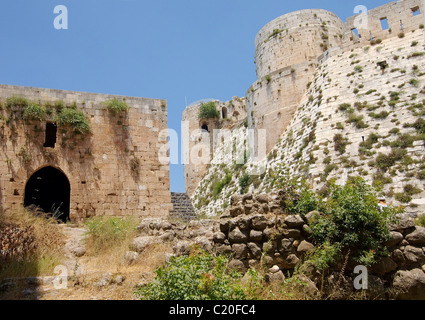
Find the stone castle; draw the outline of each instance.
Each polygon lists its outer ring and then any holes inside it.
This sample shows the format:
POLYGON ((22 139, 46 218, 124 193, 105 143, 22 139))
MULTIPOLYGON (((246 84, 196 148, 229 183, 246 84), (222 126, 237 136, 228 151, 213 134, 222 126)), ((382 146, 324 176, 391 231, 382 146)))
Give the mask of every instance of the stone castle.
MULTIPOLYGON (((161 100, 36 88, 0 85, 0 137, 3 141, 0 156, 0 210, 35 205, 46 211, 61 212, 61 219, 77 221, 96 215, 137 215, 147 217, 165 217, 172 213, 174 200, 189 211, 185 195, 170 195, 169 165, 160 162, 160 153, 166 143, 158 134, 167 127, 167 102, 161 100), (57 123, 55 116, 64 109, 80 110, 91 127, 89 132, 82 134, 65 125, 57 123), (46 111, 46 117, 25 119, 20 99, 42 106, 46 111), (116 114, 106 108, 105 103, 113 99, 127 102, 129 110, 116 114)), ((344 70, 337 73, 336 69, 349 61, 359 65, 371 59, 371 53, 366 54, 365 49, 376 43, 381 44, 377 49, 388 47, 381 52, 374 52, 369 79, 364 78, 362 83, 378 83, 372 73, 379 69, 379 77, 386 72, 381 88, 391 90, 391 81, 401 81, 410 74, 390 74, 379 63, 387 57, 386 63, 401 47, 416 41, 416 48, 406 48, 416 60, 403 56, 403 68, 416 68, 415 78, 420 84, 422 55, 424 17, 422 0, 405 0, 391 3, 350 18, 344 23, 333 13, 319 9, 298 11, 281 16, 262 28, 255 39, 256 51, 255 59, 258 79, 249 89, 245 98, 235 97, 229 102, 215 102, 221 116, 213 119, 199 119, 200 104, 187 107, 182 116, 191 134, 185 152, 189 157, 203 153, 197 146, 207 144, 210 158, 217 159, 228 138, 215 136, 215 129, 228 129, 235 137, 243 135, 246 128, 256 130, 264 129, 267 133, 266 150, 269 155, 263 180, 254 184, 254 188, 266 192, 274 190, 274 176, 280 175, 277 166, 288 162, 287 172, 295 174, 305 171, 319 188, 327 181, 320 176, 325 167, 311 162, 308 170, 299 163, 293 162, 294 158, 307 162, 320 158, 335 156, 336 165, 341 165, 341 157, 332 150, 329 154, 326 140, 332 140, 337 123, 328 122, 343 101, 358 101, 361 97, 379 99, 377 95, 352 95, 353 88, 343 88, 340 82, 350 87, 355 80, 348 81, 344 70), (309 134, 315 143, 303 148, 302 143, 309 134), (291 139, 295 129, 299 131, 299 139, 291 139), (329 89, 330 82, 337 83, 338 88, 329 89), (323 112, 330 112, 325 120, 323 112), (332 72, 336 78, 329 79, 332 72)), ((239 193, 238 182, 240 172, 218 192, 214 201, 205 198, 213 182, 231 169, 225 165, 204 162, 194 163, 189 161, 185 166, 186 191, 197 208, 213 202, 224 208, 231 194, 239 193)), ((358 144, 348 148, 352 158, 359 158, 358 141, 364 141, 371 132, 372 122, 368 129, 339 131, 358 144)), ((421 142, 415 141, 410 154, 423 155, 421 142)), ((338 176, 346 176, 353 170, 344 166, 344 171, 333 172, 338 176)), ((417 96, 424 93, 412 90, 405 93, 417 96)), ((406 114, 405 119, 414 122, 415 116, 406 114)), ((217 214, 217 206, 213 205, 207 209, 217 214)), ((335 115, 332 121, 344 119, 335 115)), ((380 128, 393 128, 390 123, 380 128)), ((400 189, 404 185, 399 183, 396 187, 400 189)))
MULTIPOLYGON (((247 134, 241 124, 245 120, 245 126, 256 131, 262 129, 267 132, 266 148, 267 160, 263 162, 267 171, 250 191, 272 191, 276 187, 267 180, 284 173, 306 175, 318 189, 327 183, 322 176, 326 166, 316 163, 331 156, 331 165, 345 169, 334 173, 338 179, 349 175, 356 169, 341 162, 342 154, 332 150, 334 135, 341 134, 343 139, 348 139, 348 153, 343 155, 345 162, 365 157, 359 153, 359 144, 366 142, 369 135, 382 133, 385 128, 387 134, 396 125, 400 127, 399 121, 387 122, 370 112, 360 115, 366 120, 370 119, 362 130, 342 124, 348 121, 343 113, 338 113, 339 106, 344 103, 380 103, 374 110, 385 109, 383 95, 404 87, 400 94, 419 99, 423 93, 419 87, 422 72, 417 72, 423 60, 420 53, 423 49, 424 37, 423 0, 403 0, 389 3, 349 18, 344 24, 334 13, 319 9, 303 10, 284 15, 272 21, 260 30, 255 40, 256 49, 255 60, 258 79, 248 90, 245 98, 235 98, 227 103, 217 102, 221 117, 217 119, 198 119, 200 105, 188 107, 183 113, 183 121, 188 121, 191 128, 206 129, 211 133, 209 138, 206 134, 192 135, 190 142, 191 150, 202 144, 211 144, 210 152, 211 164, 191 163, 185 166, 186 191, 198 209, 217 200, 203 196, 208 188, 224 177, 219 173, 226 169, 236 177, 224 188, 221 196, 207 212, 211 215, 219 207, 224 209, 228 205, 226 201, 232 193, 239 193, 238 180, 241 176, 231 165, 215 164, 214 160, 221 153, 230 152, 228 147, 210 143, 215 139, 214 128, 231 128, 235 140, 247 134), (237 112, 247 117, 242 119, 229 116, 229 105, 234 106, 237 100, 237 112), (371 91, 357 92, 368 86, 371 91), (416 85, 404 86, 406 80, 416 85), (287 168, 279 172, 278 166, 287 168), (296 129, 298 139, 294 139, 296 129), (396 70, 404 72, 401 76, 396 70), (355 90, 355 83, 360 89, 355 90)), ((418 157, 423 154, 421 143, 418 138, 409 149, 418 157)), ((405 183, 395 184, 395 193, 400 193, 405 183)), ((418 118, 406 114, 404 120, 414 122, 418 118)), ((408 135, 407 121, 399 132, 408 135)), ((372 172, 365 165, 364 172, 369 170, 370 176, 362 175, 373 180, 372 172)), ((385 149, 369 151, 376 155, 385 149)), ((391 113, 396 112, 392 106, 386 108, 391 113)))

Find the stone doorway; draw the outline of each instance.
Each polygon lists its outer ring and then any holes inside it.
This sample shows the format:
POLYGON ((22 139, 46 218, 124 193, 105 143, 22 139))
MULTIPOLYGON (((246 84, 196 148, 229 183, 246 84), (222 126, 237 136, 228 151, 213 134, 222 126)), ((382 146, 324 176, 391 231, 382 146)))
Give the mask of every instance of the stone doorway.
POLYGON ((48 166, 37 171, 28 179, 25 189, 24 207, 34 206, 39 208, 63 222, 69 221, 70 217, 70 184, 68 179, 64 173, 54 167, 48 166))

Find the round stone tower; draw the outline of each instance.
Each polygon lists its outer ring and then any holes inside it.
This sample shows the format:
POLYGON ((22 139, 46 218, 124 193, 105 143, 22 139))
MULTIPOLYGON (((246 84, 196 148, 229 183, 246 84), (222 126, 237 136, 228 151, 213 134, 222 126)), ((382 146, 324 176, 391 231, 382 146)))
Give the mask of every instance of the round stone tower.
POLYGON ((286 14, 277 18, 266 25, 260 30, 255 39, 256 51, 256 63, 258 80, 273 72, 286 67, 305 62, 312 58, 316 58, 329 48, 337 46, 340 46, 343 34, 344 25, 338 16, 328 11, 320 9, 311 9, 307 10, 302 10, 286 14))

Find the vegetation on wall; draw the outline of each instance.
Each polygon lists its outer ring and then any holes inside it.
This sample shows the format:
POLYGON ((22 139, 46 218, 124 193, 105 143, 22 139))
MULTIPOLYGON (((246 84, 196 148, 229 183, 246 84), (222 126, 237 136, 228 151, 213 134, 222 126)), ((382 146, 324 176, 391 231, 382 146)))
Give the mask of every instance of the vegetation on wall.
POLYGON ((115 114, 116 114, 128 111, 129 107, 127 103, 124 101, 114 98, 114 99, 106 101, 104 103, 109 111, 115 114))
POLYGON ((56 116, 56 121, 60 126, 69 127, 74 133, 83 134, 89 133, 91 129, 90 122, 86 117, 84 113, 73 108, 67 107, 59 112, 56 116))
POLYGON ((199 119, 211 119, 218 118, 220 117, 220 113, 218 111, 216 107, 216 103, 212 101, 211 102, 203 103, 201 104, 199 114, 199 119))

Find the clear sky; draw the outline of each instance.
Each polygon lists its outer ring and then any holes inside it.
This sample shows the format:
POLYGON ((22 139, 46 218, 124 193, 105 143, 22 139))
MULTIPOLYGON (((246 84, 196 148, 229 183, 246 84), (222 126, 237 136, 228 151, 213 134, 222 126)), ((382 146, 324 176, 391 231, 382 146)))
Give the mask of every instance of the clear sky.
MULTIPOLYGON (((168 100, 168 126, 180 132, 181 114, 185 107, 185 99, 189 103, 206 98, 214 98, 224 101, 230 100, 234 96, 244 97, 249 86, 256 81, 254 58, 254 40, 257 33, 265 24, 279 16, 292 11, 311 8, 325 9, 334 12, 344 21, 354 14, 354 6, 363 5, 370 9, 391 2, 383 0, 364 0, 360 1, 344 0, 300 1, 266 0, 48 0, 1 0, 0 8, 0 84, 6 84, 164 99, 168 100), (53 23, 56 16, 53 12, 56 5, 65 5, 68 10, 68 30, 55 30, 53 23)), ((171 165, 171 191, 184 192, 183 165, 171 165)))

